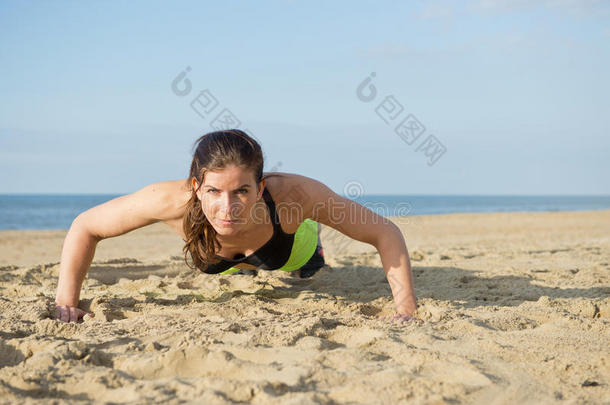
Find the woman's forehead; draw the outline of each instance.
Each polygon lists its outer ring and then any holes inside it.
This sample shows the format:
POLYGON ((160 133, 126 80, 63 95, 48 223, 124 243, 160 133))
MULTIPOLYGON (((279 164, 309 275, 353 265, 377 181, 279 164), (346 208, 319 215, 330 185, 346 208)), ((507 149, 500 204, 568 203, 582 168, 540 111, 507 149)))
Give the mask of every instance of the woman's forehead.
POLYGON ((206 172, 204 179, 204 185, 220 188, 233 186, 238 187, 244 184, 252 184, 255 180, 253 171, 248 169, 232 165, 222 169, 206 172))

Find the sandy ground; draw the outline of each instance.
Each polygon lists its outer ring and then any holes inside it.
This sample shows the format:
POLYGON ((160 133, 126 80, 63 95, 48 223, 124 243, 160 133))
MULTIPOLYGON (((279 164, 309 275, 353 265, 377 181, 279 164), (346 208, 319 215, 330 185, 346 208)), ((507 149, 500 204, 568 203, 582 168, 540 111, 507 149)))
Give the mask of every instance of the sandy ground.
POLYGON ((125 402, 299 404, 413 403, 440 404, 610 403, 610 211, 583 212, 458 214, 393 219, 403 230, 412 260, 416 291, 424 324, 393 324, 377 319, 376 315, 394 312, 391 294, 375 248, 347 238, 325 226, 322 238, 328 265, 311 279, 296 279, 283 272, 259 271, 259 275, 207 275, 187 269, 182 260, 181 238, 161 223, 100 242, 82 293, 82 307, 93 311, 97 316, 80 324, 63 324, 51 319, 50 303, 54 300, 60 253, 66 231, 0 231, 0 403, 49 402, 125 402))

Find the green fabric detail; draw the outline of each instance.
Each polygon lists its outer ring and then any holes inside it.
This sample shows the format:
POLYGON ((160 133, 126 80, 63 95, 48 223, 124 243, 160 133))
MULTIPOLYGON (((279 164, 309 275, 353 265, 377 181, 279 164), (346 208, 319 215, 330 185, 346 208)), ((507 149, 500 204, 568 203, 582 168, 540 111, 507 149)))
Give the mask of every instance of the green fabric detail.
POLYGON ((233 273, 240 270, 241 269, 234 267, 232 267, 218 274, 228 274, 233 273))
MULTIPOLYGON (((306 218, 299 226, 295 234, 292 248, 290 256, 286 263, 281 268, 272 270, 294 271, 305 265, 313 255, 317 246, 318 236, 318 223, 312 219, 306 218)), ((218 274, 230 274, 240 270, 239 268, 232 267, 218 274)))

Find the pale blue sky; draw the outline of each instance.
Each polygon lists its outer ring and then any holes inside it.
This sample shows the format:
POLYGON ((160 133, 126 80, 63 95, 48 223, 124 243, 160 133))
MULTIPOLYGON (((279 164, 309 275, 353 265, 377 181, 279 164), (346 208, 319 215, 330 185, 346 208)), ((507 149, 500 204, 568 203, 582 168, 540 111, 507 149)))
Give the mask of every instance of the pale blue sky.
POLYGON ((610 152, 610 2, 565 0, 532 1, 309 1, 205 2, 105 1, 0 1, 0 193, 129 193, 153 182, 187 177, 193 140, 210 130, 213 117, 201 118, 189 104, 205 88, 220 102, 213 114, 227 107, 264 146, 267 167, 320 179, 340 194, 348 182, 358 181, 366 194, 610 194, 610 152), (384 97, 392 95, 405 109, 399 119, 411 113, 427 128, 425 133, 409 146, 374 111, 384 97), (447 148, 432 167, 418 146, 431 133, 447 148), (170 90, 173 79, 189 65, 192 93, 181 98, 170 90), (377 97, 367 104, 357 97, 356 88, 373 71, 377 97))

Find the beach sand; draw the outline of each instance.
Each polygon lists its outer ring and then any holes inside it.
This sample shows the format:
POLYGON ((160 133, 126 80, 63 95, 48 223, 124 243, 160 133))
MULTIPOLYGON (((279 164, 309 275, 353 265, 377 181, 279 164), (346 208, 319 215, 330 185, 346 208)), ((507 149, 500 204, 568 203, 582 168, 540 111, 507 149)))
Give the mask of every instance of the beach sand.
POLYGON ((321 237, 328 265, 309 280, 290 277, 287 273, 259 271, 259 275, 207 275, 188 269, 183 260, 181 238, 161 222, 99 243, 81 295, 83 308, 93 311, 96 317, 79 324, 65 324, 51 319, 61 248, 66 231, 0 231, 0 403, 65 401, 201 403, 210 404, 242 403, 271 404, 349 403, 474 404, 610 403, 610 211, 577 212, 462 214, 393 218, 402 229, 410 253, 422 324, 392 324, 375 316, 394 312, 394 304, 377 251, 371 246, 349 239, 324 225, 321 237))

